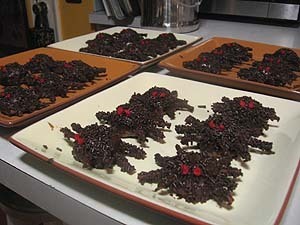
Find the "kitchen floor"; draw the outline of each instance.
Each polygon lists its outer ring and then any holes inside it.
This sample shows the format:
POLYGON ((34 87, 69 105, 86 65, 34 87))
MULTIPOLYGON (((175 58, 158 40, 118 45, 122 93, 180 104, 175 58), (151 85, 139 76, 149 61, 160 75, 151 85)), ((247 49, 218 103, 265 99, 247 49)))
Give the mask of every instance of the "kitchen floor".
POLYGON ((0 225, 6 225, 7 224, 6 221, 6 216, 4 212, 0 209, 0 225))

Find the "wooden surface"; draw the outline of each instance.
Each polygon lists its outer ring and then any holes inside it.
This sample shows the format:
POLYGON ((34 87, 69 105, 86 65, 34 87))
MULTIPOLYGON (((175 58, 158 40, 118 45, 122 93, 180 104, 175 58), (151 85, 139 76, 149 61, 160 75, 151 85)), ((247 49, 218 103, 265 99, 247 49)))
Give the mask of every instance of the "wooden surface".
POLYGON ((51 104, 46 107, 24 115, 20 117, 16 116, 8 116, 0 113, 0 126, 8 127, 12 127, 24 125, 35 121, 53 112, 63 108, 84 98, 95 93, 116 82, 126 78, 130 74, 134 73, 139 67, 139 65, 133 63, 106 58, 102 57, 79 53, 56 49, 48 48, 41 48, 37 49, 2 58, 0 60, 0 66, 2 66, 9 63, 16 62, 23 64, 29 61, 29 59, 38 54, 46 54, 50 56, 55 60, 63 60, 67 61, 76 60, 81 60, 91 66, 102 67, 106 68, 106 72, 107 76, 98 78, 92 83, 88 83, 84 89, 73 92, 67 94, 67 98, 57 97, 55 103, 51 104))
MULTIPOLYGON (((181 77, 229 87, 275 96, 300 101, 300 77, 297 78, 291 85, 282 87, 265 84, 257 82, 241 79, 236 75, 240 68, 250 67, 252 62, 255 60, 261 61, 265 53, 273 53, 281 47, 281 46, 272 45, 249 41, 220 37, 214 37, 198 45, 191 47, 169 57, 163 60, 158 65, 167 69, 181 77), (196 70, 188 69, 183 67, 183 62, 192 60, 197 58, 200 53, 205 52, 209 52, 225 43, 229 43, 231 42, 235 42, 244 46, 252 48, 253 60, 242 64, 235 68, 229 71, 223 72, 220 75, 196 70)), ((292 49, 299 55, 300 55, 300 49, 292 49)))

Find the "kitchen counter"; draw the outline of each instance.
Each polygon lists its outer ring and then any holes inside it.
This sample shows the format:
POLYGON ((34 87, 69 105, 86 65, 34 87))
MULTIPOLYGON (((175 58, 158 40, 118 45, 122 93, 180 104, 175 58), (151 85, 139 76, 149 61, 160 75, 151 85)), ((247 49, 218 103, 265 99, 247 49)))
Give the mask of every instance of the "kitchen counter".
MULTIPOLYGON (((183 225, 185 223, 142 206, 117 196, 107 191, 101 189, 59 170, 48 164, 26 153, 8 142, 5 138, 17 130, 13 129, 0 128, 0 182, 21 195, 60 219, 71 225, 96 225, 103 224, 107 225, 126 224, 134 225, 163 224, 183 225)), ((294 28, 252 24, 211 20, 202 20, 199 29, 189 34, 193 35, 202 36, 205 40, 215 36, 229 37, 285 46, 287 47, 300 48, 300 28, 294 28)), ((298 173, 298 177, 285 212, 281 222, 283 225, 300 223, 300 176, 298 173)), ((155 66, 146 70, 149 71, 155 71, 159 73, 167 73, 167 70, 162 70, 155 66)), ((259 204, 257 210, 259 210, 259 204)))
POLYGON ((296 48, 300 48, 300 27, 296 28, 287 27, 273 26, 258 24, 245 23, 233 22, 214 20, 202 20, 199 29, 196 31, 189 34, 194 35, 201 35, 204 39, 208 39, 215 36, 233 38, 237 39, 241 39, 258 42, 296 48))

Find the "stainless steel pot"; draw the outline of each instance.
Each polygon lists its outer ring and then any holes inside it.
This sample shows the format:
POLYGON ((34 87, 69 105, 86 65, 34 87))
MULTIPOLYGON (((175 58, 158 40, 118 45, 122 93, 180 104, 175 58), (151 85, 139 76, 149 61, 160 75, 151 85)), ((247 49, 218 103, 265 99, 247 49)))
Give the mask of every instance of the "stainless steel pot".
POLYGON ((203 0, 141 0, 141 25, 144 27, 150 27, 163 28, 169 31, 179 33, 185 33, 193 31, 198 29, 200 21, 199 18, 199 7, 202 1, 203 0))

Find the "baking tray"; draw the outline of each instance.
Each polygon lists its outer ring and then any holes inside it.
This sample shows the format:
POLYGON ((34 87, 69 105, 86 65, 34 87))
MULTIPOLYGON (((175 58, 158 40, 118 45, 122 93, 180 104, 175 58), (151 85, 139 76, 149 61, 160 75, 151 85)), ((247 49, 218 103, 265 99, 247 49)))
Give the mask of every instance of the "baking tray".
MULTIPOLYGON (((237 77, 238 68, 234 68, 229 72, 225 72, 220 75, 189 69, 183 67, 183 62, 193 60, 202 52, 209 52, 225 43, 236 42, 244 46, 247 46, 253 48, 253 60, 262 60, 264 54, 274 52, 283 46, 270 45, 261 43, 222 37, 214 37, 197 45, 184 50, 165 59, 160 62, 159 66, 167 69, 177 75, 182 77, 205 82, 224 86, 236 88, 279 97, 300 101, 300 74, 298 71, 298 78, 294 81, 290 87, 279 87, 252 81, 244 80, 237 77)), ((251 62, 246 62, 239 67, 250 67, 251 62)), ((294 50, 300 57, 300 49, 291 49, 294 50)))
MULTIPOLYGON (((55 103, 51 104, 48 106, 39 110, 37 110, 31 113, 25 114, 22 116, 8 116, 4 114, 0 113, 0 126, 5 127, 13 127, 22 126, 32 122, 48 114, 63 108, 92 94, 127 77, 128 75, 136 72, 140 67, 139 65, 134 63, 121 61, 113 59, 98 57, 67 51, 57 49, 47 48, 41 48, 32 50, 9 56, 4 58, 0 58, 0 66, 10 63, 15 62, 22 64, 24 64, 30 60, 34 55, 39 54, 46 54, 50 56, 56 60, 64 60, 68 61, 75 60, 81 60, 86 63, 92 66, 105 67, 106 69, 107 76, 95 80, 93 84, 88 82, 88 86, 83 89, 67 94, 67 98, 57 97, 55 103)), ((1 90, 3 88, 0 86, 1 90)))
MULTIPOLYGON (((127 29, 128 27, 117 26, 114 27, 95 32, 77 37, 69 39, 59 42, 51 44, 47 47, 55 48, 72 51, 79 52, 79 49, 83 47, 87 47, 86 41, 91 40, 95 38, 97 34, 101 32, 111 34, 122 31, 123 29, 127 29)), ((139 64, 144 68, 151 65, 156 63, 161 60, 167 56, 185 48, 203 39, 201 37, 174 33, 177 39, 184 40, 188 43, 178 47, 164 54, 143 62, 118 58, 120 60, 132 62, 139 64)), ((130 29, 134 30, 139 33, 147 34, 147 38, 155 38, 160 34, 168 32, 166 31, 162 31, 145 29, 135 28, 130 27, 130 29)), ((88 55, 92 53, 81 52, 88 55)), ((113 58, 115 57, 103 56, 106 57, 113 58)))
MULTIPOLYGON (((11 137, 10 141, 27 152, 43 160, 64 171, 125 198, 172 216, 194 224, 202 223, 234 225, 265 224, 263 225, 279 224, 282 217, 299 170, 300 144, 300 104, 294 101, 204 83, 175 77, 146 72, 137 75, 118 84, 100 92, 46 118, 18 132, 11 137), (119 168, 115 167, 109 173, 105 170, 96 169, 90 170, 82 168, 82 164, 73 159, 70 147, 64 139, 63 135, 59 130, 63 127, 69 127, 72 122, 79 123, 83 126, 97 122, 95 113, 99 111, 110 111, 115 110, 116 106, 128 101, 131 95, 135 92, 142 93, 155 85, 178 91, 179 97, 187 99, 191 105, 195 106, 195 110, 192 115, 202 120, 207 118, 211 114, 210 105, 215 102, 219 102, 224 95, 230 98, 247 95, 259 101, 265 106, 275 108, 276 112, 280 117, 280 122, 270 122, 271 127, 265 133, 261 140, 273 141, 274 155, 263 155, 251 153, 252 160, 244 165, 234 160, 232 165, 242 169, 243 175, 234 194, 234 201, 231 209, 221 208, 213 200, 203 204, 192 204, 168 195, 162 195, 154 191, 156 185, 147 184, 140 185, 137 179, 137 173, 158 168, 155 164, 154 159, 155 152, 165 156, 171 156, 176 154, 175 145, 180 143, 174 128, 176 124, 183 124, 186 117, 192 113, 186 112, 177 112, 174 120, 169 120, 172 124, 170 131, 164 132, 166 136, 166 142, 162 144, 149 139, 148 146, 145 150, 148 157, 144 160, 137 160, 129 157, 128 160, 138 169, 136 174, 131 175, 121 172, 119 168), (206 105, 208 108, 196 107, 199 105, 206 105), (43 145, 49 146, 46 150, 43 145)), ((134 139, 124 139, 124 141, 137 144, 134 139)))

